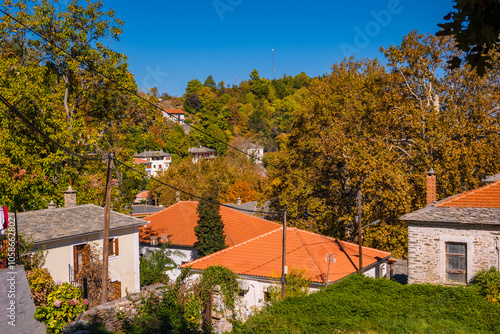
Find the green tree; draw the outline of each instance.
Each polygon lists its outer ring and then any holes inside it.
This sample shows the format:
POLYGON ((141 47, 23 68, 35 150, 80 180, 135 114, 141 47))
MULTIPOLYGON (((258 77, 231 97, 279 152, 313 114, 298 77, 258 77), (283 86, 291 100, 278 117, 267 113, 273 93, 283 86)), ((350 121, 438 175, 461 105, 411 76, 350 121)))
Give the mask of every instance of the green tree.
POLYGON ((216 90, 217 88, 216 83, 212 76, 213 75, 209 75, 206 79, 204 83, 204 86, 209 88, 213 90, 216 90))
MULTIPOLYGON (((210 202, 201 200, 198 205, 197 209, 198 217, 199 215, 198 223, 194 230, 198 240, 196 244, 197 256, 202 257, 223 249, 227 247, 225 240, 224 225, 219 212, 220 208, 218 205, 210 202)), ((217 196, 215 196, 213 192, 210 192, 206 198, 211 201, 216 201, 217 196)))
POLYGON ((440 36, 453 36, 456 41, 457 48, 464 52, 466 55, 454 55, 448 62, 451 68, 455 69, 460 67, 462 59, 476 69, 480 75, 484 74, 486 68, 491 68, 492 57, 491 52, 497 52, 500 45, 499 34, 500 36, 500 2, 496 0, 475 1, 473 0, 455 0, 454 7, 455 11, 450 12, 443 18, 449 22, 438 24, 442 29, 435 35, 440 36))
MULTIPOLYGON (((144 116, 145 107, 140 116, 138 99, 126 96, 115 84, 92 71, 96 69, 112 77, 123 86, 133 90, 137 88, 128 70, 125 56, 110 49, 103 44, 103 40, 117 40, 121 33, 122 21, 115 18, 113 10, 105 12, 101 1, 90 1, 83 6, 76 0, 67 4, 48 1, 4 1, 3 9, 25 25, 20 24, 6 15, 1 18, 0 37, 2 44, 0 51, 0 79, 2 83, 2 94, 35 125, 55 141, 81 154, 96 153, 101 154, 115 147, 119 158, 129 160, 130 150, 120 144, 126 139, 123 130, 144 116), (29 31, 25 26, 29 27, 44 36, 46 40, 29 31), (92 65, 82 65, 75 58, 92 65)), ((71 157, 39 136, 19 120, 3 117, 0 123, 0 160, 3 167, 0 172, 0 185, 2 201, 12 207, 15 199, 18 210, 44 209, 50 200, 62 204, 62 192, 70 184, 79 191, 79 203, 99 203, 97 199, 102 198, 104 187, 97 186, 104 181, 105 167, 101 162, 87 162, 71 157)), ((5 116, 10 114, 2 103, 0 109, 5 116)))

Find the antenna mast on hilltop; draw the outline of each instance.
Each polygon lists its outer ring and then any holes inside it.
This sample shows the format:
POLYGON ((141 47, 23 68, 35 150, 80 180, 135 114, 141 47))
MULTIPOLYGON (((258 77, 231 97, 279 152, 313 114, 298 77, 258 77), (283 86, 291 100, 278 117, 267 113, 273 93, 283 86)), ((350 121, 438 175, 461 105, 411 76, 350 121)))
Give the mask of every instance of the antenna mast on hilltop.
POLYGON ((272 68, 273 80, 275 79, 275 75, 274 60, 274 47, 272 50, 272 68))

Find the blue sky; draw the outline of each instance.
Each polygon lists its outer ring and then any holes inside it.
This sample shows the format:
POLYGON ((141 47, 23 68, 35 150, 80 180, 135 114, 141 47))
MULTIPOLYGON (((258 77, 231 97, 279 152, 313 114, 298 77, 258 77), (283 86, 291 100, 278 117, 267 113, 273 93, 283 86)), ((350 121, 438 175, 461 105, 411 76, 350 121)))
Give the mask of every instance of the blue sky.
POLYGON ((453 0, 388 0, 374 1, 360 0, 351 2, 330 0, 288 1, 239 0, 141 1, 131 2, 114 0, 103 0, 106 9, 114 8, 116 16, 125 22, 120 42, 111 44, 112 49, 127 54, 130 71, 134 74, 137 84, 144 90, 156 86, 160 92, 178 96, 183 94, 188 81, 196 78, 203 82, 211 74, 217 83, 221 81, 231 84, 246 80, 253 69, 257 69, 262 77, 272 78, 272 51, 274 47, 275 77, 298 74, 303 71, 311 76, 329 73, 331 65, 353 54, 357 58, 382 58, 378 48, 400 44, 402 37, 414 29, 422 33, 434 33, 438 30, 437 23, 443 23, 443 16, 452 10, 453 0))

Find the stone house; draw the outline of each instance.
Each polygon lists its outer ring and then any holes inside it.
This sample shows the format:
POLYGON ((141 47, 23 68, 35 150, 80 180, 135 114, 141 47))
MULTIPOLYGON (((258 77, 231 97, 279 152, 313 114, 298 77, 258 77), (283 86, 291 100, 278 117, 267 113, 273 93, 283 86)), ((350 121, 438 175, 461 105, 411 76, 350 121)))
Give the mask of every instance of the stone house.
MULTIPOLYGON (((244 318, 250 315, 257 308, 265 306, 268 292, 271 286, 277 287, 282 273, 283 229, 280 224, 278 228, 247 241, 230 247, 193 261, 182 265, 196 271, 201 272, 209 266, 220 265, 228 268, 240 276, 240 286, 244 293, 238 306, 244 318)), ((338 281, 347 276, 357 273, 359 262, 359 245, 295 228, 286 228, 286 262, 285 273, 295 270, 304 272, 306 278, 311 281, 309 288, 310 293, 316 291, 321 287, 338 281)), ((370 277, 390 277, 390 259, 391 253, 363 246, 363 274, 370 277)))
POLYGON ((408 224, 408 283, 459 284, 468 284, 478 271, 492 267, 500 268, 500 250, 499 246, 500 226, 500 180, 493 178, 487 179, 488 184, 482 187, 449 197, 436 202, 436 174, 432 170, 427 173, 427 207, 404 215, 400 218, 408 224))
MULTIPOLYGON (((95 243, 102 248, 102 235, 104 216, 104 208, 92 204, 76 205, 76 192, 70 188, 64 193, 65 207, 56 208, 51 202, 48 209, 23 212, 17 213, 17 224, 19 232, 32 238, 35 249, 45 249, 47 253, 45 265, 55 281, 72 282, 84 264, 83 252, 86 247, 95 243)), ((120 289, 121 295, 125 295, 126 288, 129 292, 138 292, 140 288, 139 255, 139 237, 138 228, 148 223, 143 220, 116 212, 111 211, 110 222, 109 273, 115 287, 120 289)))
MULTIPOLYGON (((174 251, 171 257, 175 262, 179 266, 195 259, 197 254, 195 245, 197 240, 194 230, 199 218, 197 211, 198 201, 179 201, 171 206, 143 218, 150 223, 147 226, 139 228, 140 254, 143 255, 149 250, 153 251, 159 249, 164 243, 170 243, 169 248, 174 251)), ((260 218, 224 206, 220 206, 220 213, 224 226, 224 231, 226 238, 226 245, 232 246, 246 241, 276 229, 282 225, 260 218)), ((170 279, 175 280, 180 274, 180 269, 175 269, 168 272, 170 279)))
POLYGON ((188 150, 192 157, 192 163, 196 163, 201 160, 212 160, 216 158, 217 153, 215 150, 204 147, 197 147, 193 148, 189 148, 188 150))

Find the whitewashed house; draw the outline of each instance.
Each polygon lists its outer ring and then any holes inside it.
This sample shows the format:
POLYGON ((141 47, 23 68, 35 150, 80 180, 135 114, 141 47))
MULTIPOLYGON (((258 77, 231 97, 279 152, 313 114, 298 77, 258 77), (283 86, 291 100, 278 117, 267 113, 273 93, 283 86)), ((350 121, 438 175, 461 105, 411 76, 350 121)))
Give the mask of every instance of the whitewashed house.
MULTIPOLYGON (((33 241, 35 249, 45 249, 47 253, 45 265, 55 281, 72 282, 84 264, 83 252, 86 246, 95 244, 102 249, 102 234, 104 218, 104 208, 92 204, 76 205, 76 192, 70 188, 64 193, 65 207, 56 208, 52 203, 49 209, 23 212, 17 213, 17 223, 19 232, 30 237, 33 241)), ((139 255, 139 226, 144 226, 147 222, 111 210, 110 221, 110 231, 109 272, 115 288, 119 288, 123 297, 126 291, 131 292, 138 292, 140 288, 139 255)))
POLYGON ((134 163, 144 165, 146 174, 153 177, 157 176, 168 169, 172 161, 171 154, 161 151, 150 151, 148 150, 134 155, 134 163))

